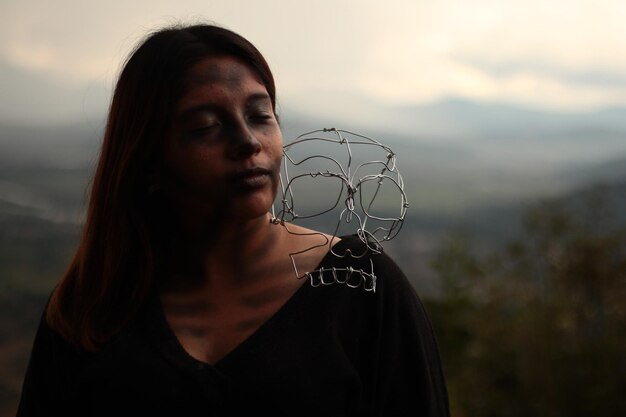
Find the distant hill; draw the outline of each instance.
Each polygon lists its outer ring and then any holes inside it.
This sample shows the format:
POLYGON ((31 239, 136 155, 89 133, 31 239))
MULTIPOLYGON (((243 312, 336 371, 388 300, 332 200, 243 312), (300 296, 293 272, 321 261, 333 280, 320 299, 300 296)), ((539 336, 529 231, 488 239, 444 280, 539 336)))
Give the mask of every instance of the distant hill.
MULTIPOLYGON (((325 127, 342 128, 372 137, 391 147, 398 157, 398 165, 403 176, 411 212, 424 216, 443 213, 462 216, 469 210, 498 205, 516 204, 535 198, 564 193, 597 181, 618 182, 626 177, 626 108, 614 108, 585 113, 554 113, 497 104, 487 104, 458 100, 447 100, 425 105, 389 108, 361 100, 360 105, 366 115, 377 114, 366 121, 342 120, 310 116, 288 106, 280 115, 286 144, 304 132, 325 127)), ((90 173, 94 167, 104 122, 81 122, 67 126, 32 127, 0 122, 0 200, 35 210, 39 216, 65 221, 79 219, 90 173)), ((319 198, 317 193, 304 193, 302 205, 314 205, 319 198)))
MULTIPOLYGON (((402 268, 416 289, 423 295, 436 294, 438 282, 430 264, 446 237, 453 232, 468 233, 480 250, 491 250, 519 234, 524 210, 543 200, 559 198, 574 206, 585 198, 602 200, 615 221, 626 225, 626 109, 617 108, 584 114, 555 114, 511 107, 452 100, 427 105, 396 108, 375 107, 365 101, 360 104, 369 119, 340 120, 286 112, 281 119, 286 143, 304 132, 323 127, 337 127, 355 131, 382 141, 396 152, 410 206, 403 231, 385 247, 402 268)), ((16 402, 34 332, 48 293, 66 268, 78 241, 85 197, 97 155, 103 123, 91 123, 38 127, 0 123, 0 359, 0 404, 16 402)), ((313 206, 326 195, 304 191, 300 205, 313 206)))
POLYGON ((588 111, 571 112, 542 110, 527 108, 517 105, 487 102, 483 103, 462 99, 448 99, 427 104, 394 108, 397 120, 405 119, 405 123, 419 126, 416 122, 422 125, 440 129, 441 133, 449 135, 453 133, 457 136, 465 135, 473 137, 490 132, 504 138, 523 138, 530 134, 539 134, 543 136, 560 136, 575 132, 613 134, 623 134, 626 130, 626 107, 614 107, 588 111))
MULTIPOLYGON (((389 135, 387 143, 397 154, 405 180, 410 205, 403 229, 397 237, 385 245, 385 249, 397 262, 422 297, 438 295, 438 277, 430 266, 445 239, 452 233, 465 233, 471 237, 477 251, 492 251, 519 235, 525 210, 544 199, 560 198, 572 205, 580 204, 581 199, 598 199, 612 217, 590 220, 604 222, 610 218, 622 225, 626 225, 626 177, 624 173, 624 159, 618 156, 612 161, 568 165, 552 171, 506 169, 506 165, 488 164, 470 149, 411 141, 399 135, 389 135), (589 186, 602 181, 604 186, 598 189, 589 186)), ((16 404, 36 327, 49 293, 68 265, 79 239, 82 207, 98 141, 93 127, 74 127, 69 128, 0 130, 0 359, 0 404, 16 404)), ((311 196, 304 192, 303 199, 311 196)))
POLYGON ((328 103, 326 108, 321 108, 319 117, 312 117, 310 113, 299 112, 297 106, 284 106, 284 120, 295 121, 294 127, 301 130, 313 128, 325 127, 329 124, 382 138, 397 138, 402 141, 469 152, 487 166, 498 164, 506 168, 519 170, 530 169, 548 170, 555 167, 562 168, 574 162, 593 163, 626 155, 626 107, 611 107, 587 111, 571 112, 545 111, 502 103, 478 102, 461 99, 450 99, 416 105, 388 106, 373 102, 361 97, 347 97, 343 103, 328 103), (352 116, 338 120, 338 108, 352 116))

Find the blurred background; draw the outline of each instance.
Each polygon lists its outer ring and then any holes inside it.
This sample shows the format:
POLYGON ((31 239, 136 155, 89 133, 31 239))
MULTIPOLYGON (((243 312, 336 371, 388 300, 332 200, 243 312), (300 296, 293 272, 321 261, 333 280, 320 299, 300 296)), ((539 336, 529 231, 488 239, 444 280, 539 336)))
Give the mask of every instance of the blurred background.
POLYGON ((442 1, 400 0, 241 1, 235 0, 105 2, 0 0, 0 415, 14 415, 34 333, 48 294, 64 271, 77 244, 91 172, 97 157, 107 108, 116 75, 131 48, 154 27, 180 22, 212 21, 241 33, 261 49, 276 74, 280 112, 286 142, 307 131, 324 127, 348 129, 382 141, 396 152, 410 206, 402 232, 385 247, 402 267, 424 301, 438 336, 454 416, 626 416, 626 187, 626 3, 616 0, 508 0, 442 1))

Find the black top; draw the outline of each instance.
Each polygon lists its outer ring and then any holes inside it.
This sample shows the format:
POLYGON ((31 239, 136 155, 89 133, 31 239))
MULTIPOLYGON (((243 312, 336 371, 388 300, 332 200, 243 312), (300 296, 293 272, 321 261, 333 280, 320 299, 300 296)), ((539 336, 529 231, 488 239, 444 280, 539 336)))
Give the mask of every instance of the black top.
MULTIPOLYGON (((315 287, 305 283, 274 316, 224 358, 212 366, 194 359, 181 346, 166 320, 158 297, 153 297, 136 319, 97 353, 79 351, 67 344, 42 320, 36 336, 24 383, 18 416, 64 415, 101 416, 137 415, 206 416, 239 415, 304 416, 449 416, 447 394, 435 338, 425 311, 413 288, 397 265, 385 254, 370 254, 358 259, 327 254, 319 266, 325 270, 325 284, 315 287), (376 292, 348 286, 341 277, 335 281, 332 268, 371 271, 371 258, 376 278, 376 292)), ((345 237, 333 247, 334 253, 361 252, 364 246, 356 237, 345 237)))

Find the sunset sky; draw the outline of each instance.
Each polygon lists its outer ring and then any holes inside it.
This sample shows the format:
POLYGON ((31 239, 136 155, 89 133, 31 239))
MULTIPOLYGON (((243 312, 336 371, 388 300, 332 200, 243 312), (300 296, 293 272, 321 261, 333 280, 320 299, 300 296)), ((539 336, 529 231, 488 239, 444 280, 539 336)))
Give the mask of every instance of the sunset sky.
POLYGON ((390 106, 423 103, 453 97, 526 106, 554 111, 582 111, 626 103, 626 2, 619 0, 473 0, 397 0, 245 1, 241 0, 123 1, 92 2, 88 1, 0 0, 0 120, 30 123, 58 122, 84 118, 104 112, 119 67, 136 42, 153 28, 176 22, 212 21, 241 33, 259 47, 272 66, 278 83, 280 103, 310 112, 327 105, 338 111, 350 111, 349 100, 368 100, 390 106))

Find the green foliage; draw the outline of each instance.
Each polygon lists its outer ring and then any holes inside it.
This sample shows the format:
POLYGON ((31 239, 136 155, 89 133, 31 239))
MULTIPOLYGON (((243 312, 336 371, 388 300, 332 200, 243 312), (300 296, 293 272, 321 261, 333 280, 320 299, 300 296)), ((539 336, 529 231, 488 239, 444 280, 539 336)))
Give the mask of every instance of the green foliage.
POLYGON ((575 200, 553 200, 533 207, 525 215, 523 236, 505 246, 480 257, 476 255, 468 236, 453 236, 445 244, 433 264, 442 282, 442 297, 426 301, 440 342, 454 415, 462 416, 621 416, 626 415, 626 398, 623 393, 626 382, 626 235, 626 227, 615 220, 615 213, 610 213, 603 190, 595 188, 575 200))
POLYGON ((14 210, 9 204, 0 202, 0 416, 14 416, 36 328, 51 290, 66 268, 77 245, 80 225, 68 223, 58 223, 29 215, 19 206, 14 210))
POLYGON ((80 229, 79 224, 65 223, 58 223, 28 215, 18 214, 8 214, 6 210, 0 210, 0 291, 6 291, 12 289, 43 295, 47 295, 65 270, 77 245, 80 229))

